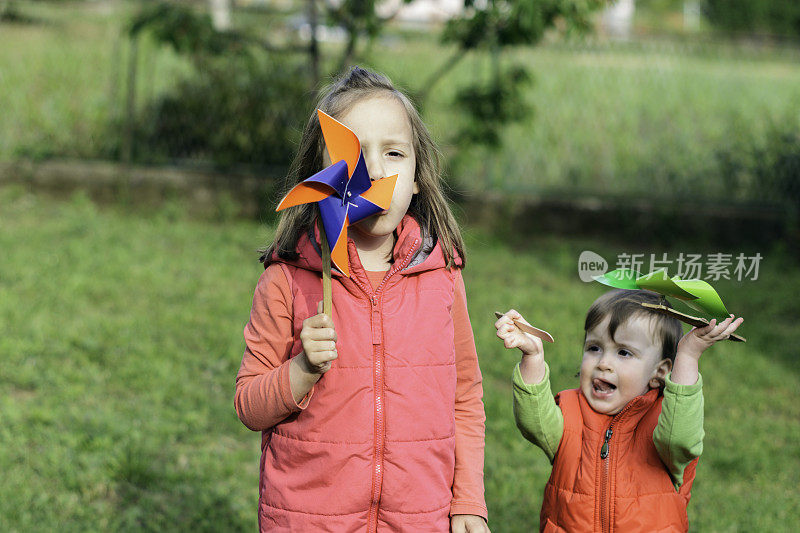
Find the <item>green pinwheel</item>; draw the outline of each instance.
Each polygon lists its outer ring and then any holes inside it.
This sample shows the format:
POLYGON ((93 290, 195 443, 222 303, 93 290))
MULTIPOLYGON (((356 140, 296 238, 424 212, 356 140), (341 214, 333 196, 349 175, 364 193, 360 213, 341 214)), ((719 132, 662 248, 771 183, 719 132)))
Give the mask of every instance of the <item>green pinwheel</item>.
POLYGON ((668 277, 666 269, 658 270, 645 275, 631 269, 618 269, 598 276, 593 276, 596 281, 611 287, 630 290, 641 289, 649 290, 667 297, 672 297, 680 300, 694 309, 722 321, 730 315, 718 294, 709 283, 699 279, 681 280, 678 276, 668 277))
MULTIPOLYGON (((618 269, 593 277, 597 281, 603 284, 614 288, 631 290, 644 289, 660 294, 664 297, 671 297, 680 300, 690 307, 715 319, 720 322, 730 316, 722 300, 714 288, 708 283, 699 279, 682 280, 677 276, 670 278, 665 268, 643 275, 633 269, 618 269)), ((707 319, 684 314, 665 306, 655 306, 648 304, 641 304, 647 307, 674 317, 682 321, 697 327, 702 327, 708 324, 707 319)), ((731 339, 744 341, 743 337, 733 334, 731 339)))

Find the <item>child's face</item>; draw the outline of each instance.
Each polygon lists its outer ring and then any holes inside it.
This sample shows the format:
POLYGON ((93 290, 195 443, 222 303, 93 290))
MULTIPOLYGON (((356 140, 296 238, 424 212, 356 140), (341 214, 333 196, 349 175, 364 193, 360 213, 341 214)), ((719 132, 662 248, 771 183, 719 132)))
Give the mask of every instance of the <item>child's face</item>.
POLYGON ((580 389, 594 411, 610 415, 617 414, 634 398, 659 385, 659 379, 665 377, 671 366, 669 359, 662 359, 662 347, 654 337, 650 321, 644 316, 632 316, 617 328, 613 339, 609 336, 608 327, 610 316, 606 316, 597 326, 587 332, 584 347, 584 352, 580 373, 580 389))
MULTIPOLYGON (((385 237, 391 235, 407 211, 413 195, 419 191, 415 179, 416 160, 414 151, 412 126, 404 107, 397 99, 388 94, 378 94, 357 101, 345 114, 336 118, 355 133, 360 142, 369 174, 371 179, 375 180, 398 174, 390 209, 364 219, 351 227, 354 231, 351 235, 358 244, 359 237, 364 238, 385 237)), ((325 165, 329 164, 326 152, 325 165)))

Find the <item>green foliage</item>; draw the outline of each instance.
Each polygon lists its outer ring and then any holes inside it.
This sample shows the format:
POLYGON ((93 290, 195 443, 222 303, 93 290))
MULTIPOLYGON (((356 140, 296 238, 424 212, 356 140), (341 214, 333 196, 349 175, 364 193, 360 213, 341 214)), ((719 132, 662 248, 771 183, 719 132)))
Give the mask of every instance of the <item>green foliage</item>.
POLYGON ((753 170, 756 177, 757 189, 770 191, 774 198, 786 200, 792 204, 796 211, 800 213, 800 123, 792 126, 777 126, 769 134, 763 147, 756 149, 755 162, 753 170))
POLYGON ((763 33, 800 40, 800 4, 795 0, 705 0, 704 9, 709 21, 726 31, 740 33, 763 33))
MULTIPOLYGON (((0 472, 0 520, 5 531, 42 531, 56 524, 64 531, 243 531, 256 529, 260 435, 243 428, 233 409, 234 380, 243 352, 242 334, 261 267, 256 252, 272 230, 251 222, 196 221, 181 215, 179 209, 138 214, 118 208, 98 209, 81 194, 61 203, 30 195, 21 188, 0 190, 0 248, 14 252, 0 254, 0 472)), ((692 531, 794 531, 800 508, 795 489, 800 472, 800 403, 796 400, 800 381, 796 349, 800 270, 784 251, 760 249, 764 257, 758 281, 721 280, 714 283, 731 311, 746 318, 741 330, 747 344, 722 342, 708 351, 701 361, 706 401, 706 439, 689 510, 692 531)), ((600 284, 579 282, 576 271, 579 252, 592 249, 610 261, 619 253, 701 252, 693 247, 632 249, 623 244, 569 238, 511 235, 501 238, 467 227, 468 267, 464 272, 471 320, 481 365, 487 421, 485 483, 491 530, 506 533, 535 531, 549 465, 542 452, 523 439, 514 425, 510 376, 520 354, 503 348, 495 336, 493 311, 517 308, 533 323, 551 332, 557 341, 545 348, 555 391, 575 386, 585 309, 605 290, 600 284)), ((752 250, 713 248, 707 252, 756 253, 752 250)))
POLYGON ((262 54, 255 57, 223 56, 219 58, 205 57, 197 61, 197 71, 193 77, 180 81, 173 90, 146 108, 139 120, 140 125, 138 146, 148 158, 187 158, 212 161, 221 165, 249 164, 254 165, 288 164, 299 136, 298 126, 305 118, 309 101, 306 91, 306 77, 298 65, 262 54))
POLYGON ((561 23, 567 30, 585 32, 591 28, 590 14, 603 4, 605 0, 490 0, 480 3, 470 0, 466 0, 464 13, 449 20, 442 34, 442 42, 456 44, 462 53, 481 49, 490 51, 492 65, 482 77, 488 81, 481 81, 481 76, 476 76, 470 83, 458 90, 455 96, 455 107, 467 117, 468 122, 456 134, 456 140, 462 144, 484 145, 497 148, 503 141, 500 132, 511 124, 521 122, 530 117, 530 107, 525 103, 523 88, 530 79, 527 69, 519 63, 509 68, 503 68, 499 62, 503 51, 515 46, 534 46, 540 41, 547 30, 555 27, 557 22, 561 23))
POLYGON ((604 0, 490 0, 478 3, 473 0, 466 0, 464 13, 448 21, 442 36, 443 42, 456 44, 465 49, 470 49, 495 45, 499 46, 534 45, 540 41, 546 30, 555 27, 557 22, 572 30, 587 31, 591 28, 591 14, 608 1, 604 0))
POLYGON ((716 151, 720 181, 730 190, 748 190, 752 197, 785 205, 796 214, 800 213, 800 121, 795 120, 771 124, 763 139, 736 139, 716 151))
POLYGON ((18 3, 12 0, 2 0, 0 3, 0 23, 13 24, 30 24, 38 22, 36 18, 30 16, 20 10, 18 3))
MULTIPOLYGON (((366 33, 370 37, 376 37, 382 29, 386 21, 382 18, 378 16, 375 10, 376 6, 375 0, 344 0, 335 4, 331 3, 326 5, 328 19, 335 25, 340 25, 346 29, 348 33, 354 36, 362 32, 366 33)), ((404 0, 404 4, 411 0, 404 0)))
POLYGON ((179 4, 155 3, 147 5, 133 17, 128 33, 134 38, 147 31, 158 41, 189 57, 194 65, 194 76, 180 80, 171 91, 148 105, 138 120, 137 143, 139 159, 149 161, 190 158, 214 162, 219 165, 247 164, 254 165, 288 164, 298 137, 297 129, 305 117, 308 105, 307 76, 301 65, 264 48, 255 38, 240 34, 214 30, 209 15, 179 4))
POLYGON ((132 38, 144 31, 149 31, 158 41, 170 45, 176 52, 185 54, 218 55, 243 52, 244 38, 239 34, 228 32, 220 32, 214 29, 210 15, 203 12, 198 12, 186 5, 162 2, 148 2, 132 19, 129 25, 128 33, 132 38))
MULTIPOLYGON (((564 43, 559 41, 531 48, 516 47, 502 50, 503 73, 519 63, 535 74, 535 84, 523 87, 524 102, 536 112, 535 118, 498 127, 501 145, 487 148, 447 145, 466 124, 468 113, 454 111, 454 94, 476 82, 486 89, 492 71, 491 48, 477 48, 449 72, 449 78, 428 95, 424 118, 450 159, 450 173, 462 188, 471 192, 488 186, 500 191, 574 197, 603 194, 701 200, 772 202, 774 193, 754 185, 754 149, 766 147, 771 123, 780 124, 800 108, 800 72, 795 49, 728 42, 706 43, 637 41, 625 44, 590 41, 564 43), (719 165, 727 157, 732 172, 719 165)), ((24 5, 25 12, 46 23, 34 25, 4 24, 0 33, 0 161, 25 157, 108 158, 119 151, 119 129, 108 128, 110 117, 120 115, 128 41, 114 45, 122 15, 131 20, 121 8, 108 14, 87 4, 36 2, 24 5)), ((157 110, 162 100, 180 103, 179 83, 208 96, 186 98, 216 106, 213 88, 198 90, 205 82, 189 53, 178 56, 170 46, 156 46, 145 30, 140 36, 138 90, 139 134, 147 143, 137 156, 149 161, 171 158, 151 133, 159 119, 157 110), (155 156, 144 153, 150 145, 159 151, 155 156)), ((414 32, 400 35, 401 47, 374 46, 365 62, 412 89, 438 68, 433 58, 452 57, 458 46, 440 44, 433 35, 414 32)), ((175 119, 160 138, 179 158, 194 153, 207 157, 212 139, 181 146, 181 136, 195 137, 191 124, 175 119)), ((289 95, 292 103, 263 113, 298 113, 313 101, 299 79, 289 95)), ((264 76, 244 94, 269 91, 272 84, 290 83, 276 71, 275 77, 264 76)), ((221 78, 230 95, 238 74, 226 77, 223 60, 206 78, 221 78)), ((269 73, 276 58, 255 45, 253 54, 269 73)), ((194 120, 207 112, 198 103, 182 114, 194 120)), ((288 155, 294 148, 285 141, 297 133, 289 129, 286 138, 275 132, 288 155)), ((246 53, 236 53, 236 72, 247 68, 246 53)), ((270 27, 265 22, 248 12, 249 27, 270 27)), ((279 120, 299 127, 307 115, 279 120)), ((248 136, 231 121, 226 130, 248 136)), ((139 4, 123 3, 121 7, 138 10, 139 4)), ((253 162, 268 157, 254 154, 253 162)), ((256 120, 252 112, 243 122, 256 120)), ((325 54, 339 51, 335 44, 325 54)), ((242 138, 243 150, 252 150, 242 138)))
POLYGON ((512 67, 498 76, 494 76, 483 84, 469 85, 456 91, 454 106, 471 118, 457 134, 457 141, 464 145, 483 144, 492 147, 500 146, 502 130, 510 123, 521 123, 530 118, 532 110, 525 99, 526 90, 531 81, 530 73, 520 67, 512 67))

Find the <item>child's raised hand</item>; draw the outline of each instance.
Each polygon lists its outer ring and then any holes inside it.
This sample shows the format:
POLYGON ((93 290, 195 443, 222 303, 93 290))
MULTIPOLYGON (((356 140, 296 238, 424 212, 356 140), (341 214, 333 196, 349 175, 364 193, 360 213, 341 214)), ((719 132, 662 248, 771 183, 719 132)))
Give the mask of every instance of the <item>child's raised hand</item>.
POLYGON ((678 344, 677 353, 698 360, 703 352, 718 341, 728 339, 743 322, 743 317, 735 318, 731 315, 723 321, 718 323, 716 319, 712 319, 708 326, 701 328, 694 328, 685 335, 683 337, 678 344))
POLYGON ((526 355, 532 356, 539 355, 543 355, 543 345, 541 339, 532 335, 526 333, 521 330, 514 324, 513 320, 517 320, 522 322, 528 324, 519 312, 512 309, 507 312, 495 322, 498 337, 503 340, 505 347, 509 349, 518 348, 526 355))
POLYGON ((307 366, 308 372, 322 375, 331 368, 332 361, 337 358, 336 343, 337 337, 332 318, 322 312, 322 300, 318 305, 318 314, 304 320, 300 335, 307 366))

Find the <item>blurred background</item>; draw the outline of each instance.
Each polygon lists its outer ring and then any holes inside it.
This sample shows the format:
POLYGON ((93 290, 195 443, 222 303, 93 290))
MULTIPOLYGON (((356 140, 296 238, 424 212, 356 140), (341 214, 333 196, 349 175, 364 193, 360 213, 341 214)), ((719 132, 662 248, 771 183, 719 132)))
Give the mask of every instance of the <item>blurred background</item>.
POLYGON ((794 0, 258 0, 139 1, 0 0, 0 472, 0 529, 4 531, 184 531, 244 531, 256 529, 259 439, 238 422, 231 402, 253 290, 260 272, 257 249, 270 242, 281 183, 319 89, 355 63, 385 73, 414 99, 441 149, 449 193, 468 242, 466 279, 471 317, 483 373, 487 418, 486 487, 492 531, 536 531, 543 487, 550 471, 544 455, 521 437, 512 422, 510 374, 518 357, 494 339, 493 312, 513 307, 557 338, 547 353, 555 391, 576 386, 584 313, 604 287, 580 281, 581 258, 647 271, 660 266, 688 278, 687 258, 694 257, 694 275, 714 284, 731 312, 745 317, 746 344, 722 343, 704 355, 702 370, 706 387, 706 445, 689 510, 692 531, 796 531, 800 525, 800 414, 798 218, 800 207, 800 5, 794 0))

